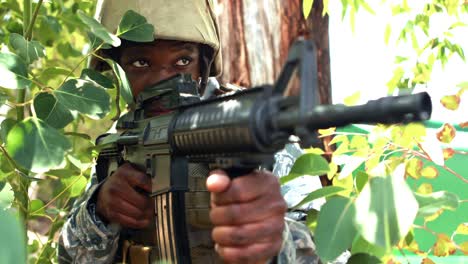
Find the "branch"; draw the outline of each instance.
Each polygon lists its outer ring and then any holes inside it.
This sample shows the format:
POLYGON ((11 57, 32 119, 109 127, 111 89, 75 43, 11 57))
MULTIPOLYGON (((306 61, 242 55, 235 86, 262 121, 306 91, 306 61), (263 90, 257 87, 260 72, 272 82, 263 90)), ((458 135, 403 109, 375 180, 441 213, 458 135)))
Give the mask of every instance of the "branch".
POLYGON ((43 2, 43 0, 39 0, 37 4, 30 22, 29 23, 26 32, 25 36, 24 36, 28 41, 32 39, 32 32, 34 25, 36 19, 39 12, 41 6, 43 2))

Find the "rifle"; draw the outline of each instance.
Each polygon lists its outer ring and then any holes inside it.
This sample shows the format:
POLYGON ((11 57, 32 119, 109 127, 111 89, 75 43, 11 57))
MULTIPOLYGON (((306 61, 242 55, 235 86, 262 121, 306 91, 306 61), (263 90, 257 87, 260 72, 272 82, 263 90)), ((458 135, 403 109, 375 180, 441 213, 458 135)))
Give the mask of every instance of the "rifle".
POLYGON ((273 164, 273 154, 289 142, 290 135, 295 135, 304 140, 309 139, 315 130, 332 127, 339 127, 354 123, 385 124, 404 123, 427 120, 431 114, 431 100, 427 93, 382 98, 357 106, 331 105, 318 105, 317 69, 314 45, 310 41, 298 40, 291 47, 286 63, 276 83, 202 101, 199 96, 196 82, 188 75, 178 75, 147 88, 137 96, 137 107, 119 119, 117 125, 119 133, 104 135, 98 139, 98 146, 101 150, 98 158, 97 173, 98 179, 104 179, 124 161, 128 161, 152 177, 152 191, 150 195, 154 198, 155 212, 150 231, 131 231, 132 240, 152 247, 149 258, 169 261, 173 263, 191 263, 188 222, 209 228, 209 193, 200 191, 199 180, 194 176, 192 164, 207 164, 208 168, 201 172, 202 177, 207 175, 208 169, 219 168, 227 170, 230 176, 242 175, 259 167, 273 164), (300 96, 282 96, 296 71, 300 79, 300 96), (168 112, 154 114, 151 109, 155 104, 164 105, 168 112))

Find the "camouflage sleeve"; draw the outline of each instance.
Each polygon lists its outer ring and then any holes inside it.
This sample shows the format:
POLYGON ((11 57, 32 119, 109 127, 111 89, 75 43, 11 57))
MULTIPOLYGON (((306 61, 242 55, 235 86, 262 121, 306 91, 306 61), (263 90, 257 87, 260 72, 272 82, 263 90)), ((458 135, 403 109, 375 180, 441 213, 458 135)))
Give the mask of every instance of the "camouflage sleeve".
MULTIPOLYGON (((283 235, 283 243, 281 251, 276 260, 276 264, 295 263, 312 263, 310 264, 320 263, 317 255, 315 251, 315 245, 312 239, 312 235, 307 226, 297 220, 302 218, 304 213, 300 213, 296 216, 295 212, 287 214, 295 219, 285 217, 285 229, 283 235)), ((283 196, 289 207, 292 207, 305 197, 310 191, 322 187, 317 177, 310 177, 302 176, 294 181, 282 186, 281 189, 283 196)), ((278 178, 288 175, 296 159, 304 153, 298 144, 287 144, 284 149, 275 154, 275 163, 273 168, 273 172, 278 178)), ((318 210, 321 204, 316 202, 307 204, 301 208, 304 212, 313 208, 318 210)))
POLYGON ((274 264, 288 264, 292 263, 299 264, 319 264, 319 258, 315 252, 315 245, 312 240, 312 236, 308 228, 303 224, 294 220, 287 218, 285 218, 286 223, 284 232, 283 233, 283 243, 282 248, 276 260, 271 263, 274 264))
POLYGON ((62 229, 59 241, 58 252, 58 257, 59 263, 111 263, 113 259, 118 246, 119 228, 111 225, 107 226, 99 219, 95 212, 95 198, 97 191, 100 186, 97 182, 94 172, 85 194, 80 199, 76 201, 70 214, 62 229))

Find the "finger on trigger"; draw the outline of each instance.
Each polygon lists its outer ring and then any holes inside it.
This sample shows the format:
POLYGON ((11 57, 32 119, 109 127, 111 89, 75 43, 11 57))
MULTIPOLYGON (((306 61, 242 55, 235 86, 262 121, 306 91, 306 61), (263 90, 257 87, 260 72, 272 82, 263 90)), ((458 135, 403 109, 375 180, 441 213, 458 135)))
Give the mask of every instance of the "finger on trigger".
POLYGON ((151 192, 151 180, 149 176, 135 169, 133 169, 126 178, 129 183, 132 187, 138 187, 142 189, 147 192, 151 192))

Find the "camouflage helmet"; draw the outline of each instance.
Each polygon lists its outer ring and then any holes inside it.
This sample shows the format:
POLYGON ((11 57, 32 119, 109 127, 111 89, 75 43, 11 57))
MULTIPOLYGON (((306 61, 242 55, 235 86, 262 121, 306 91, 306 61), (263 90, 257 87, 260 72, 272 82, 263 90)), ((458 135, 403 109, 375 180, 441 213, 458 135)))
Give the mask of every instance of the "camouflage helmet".
POLYGON ((221 74, 222 69, 219 32, 215 14, 213 0, 98 0, 95 18, 103 24, 109 31, 116 32, 120 21, 126 11, 132 10, 144 16, 148 21, 148 23, 153 24, 155 29, 155 40, 159 39, 184 41, 205 44, 213 49, 210 66, 210 72, 205 74, 211 76, 217 76, 221 74), (187 12, 183 11, 190 10, 187 12))

